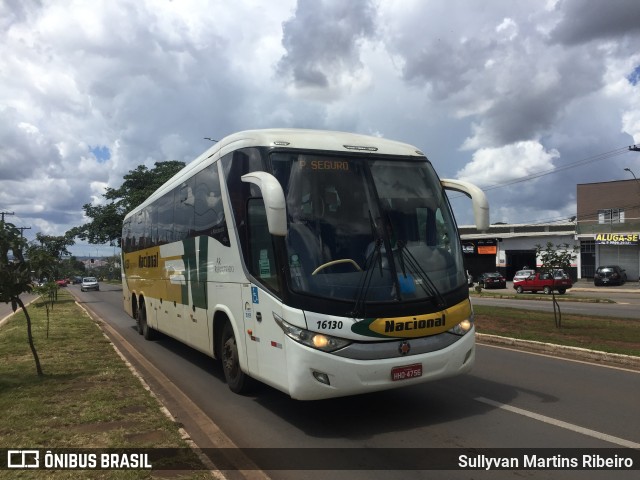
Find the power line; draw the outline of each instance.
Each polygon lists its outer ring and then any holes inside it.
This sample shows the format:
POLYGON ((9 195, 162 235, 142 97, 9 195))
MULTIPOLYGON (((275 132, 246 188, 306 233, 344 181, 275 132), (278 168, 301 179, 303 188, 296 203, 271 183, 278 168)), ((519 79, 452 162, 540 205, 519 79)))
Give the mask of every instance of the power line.
POLYGON ((621 148, 589 157, 555 168, 533 173, 523 177, 485 187, 480 187, 485 191, 492 190, 538 178, 548 175, 564 171, 573 168, 595 162, 605 160, 627 153, 632 147, 621 147, 621 148))
MULTIPOLYGON (((633 151, 640 151, 640 145, 632 145, 634 146, 622 147, 572 162, 562 166, 533 173, 528 175, 485 187, 481 187, 483 191, 493 190, 520 183, 567 170, 591 163, 608 159, 633 151)), ((568 216, 562 216, 547 220, 541 220, 534 222, 521 222, 532 224, 531 225, 559 222, 563 221, 568 216)), ((453 195, 449 199, 462 198, 464 195, 453 195)), ((620 208, 633 208, 638 205, 628 205, 620 208)), ((591 213, 585 216, 597 216, 597 213, 591 213)))

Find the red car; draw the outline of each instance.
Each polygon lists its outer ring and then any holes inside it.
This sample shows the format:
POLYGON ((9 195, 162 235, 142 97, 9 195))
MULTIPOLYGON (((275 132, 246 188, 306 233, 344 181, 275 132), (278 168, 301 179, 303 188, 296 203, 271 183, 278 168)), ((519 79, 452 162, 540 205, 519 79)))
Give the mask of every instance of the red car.
POLYGON ((549 273, 536 273, 522 280, 514 281, 513 285, 517 293, 521 293, 528 291, 535 293, 542 290, 545 294, 549 294, 554 290, 558 291, 559 294, 564 294, 567 290, 573 286, 572 281, 567 275, 557 275, 555 276, 549 273))
POLYGON ((58 287, 66 287, 67 285, 67 281, 64 279, 59 279, 61 280, 56 280, 55 282, 58 287))

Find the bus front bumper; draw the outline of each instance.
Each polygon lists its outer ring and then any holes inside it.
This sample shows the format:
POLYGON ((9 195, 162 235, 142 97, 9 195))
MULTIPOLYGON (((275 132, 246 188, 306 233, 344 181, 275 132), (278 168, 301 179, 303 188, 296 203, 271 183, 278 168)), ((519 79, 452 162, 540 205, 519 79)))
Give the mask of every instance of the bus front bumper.
POLYGON ((472 369, 475 359, 475 327, 454 343, 443 349, 426 353, 371 360, 359 360, 341 357, 309 348, 286 337, 286 349, 288 372, 289 396, 299 400, 314 400, 359 394, 413 385, 466 373, 472 369))

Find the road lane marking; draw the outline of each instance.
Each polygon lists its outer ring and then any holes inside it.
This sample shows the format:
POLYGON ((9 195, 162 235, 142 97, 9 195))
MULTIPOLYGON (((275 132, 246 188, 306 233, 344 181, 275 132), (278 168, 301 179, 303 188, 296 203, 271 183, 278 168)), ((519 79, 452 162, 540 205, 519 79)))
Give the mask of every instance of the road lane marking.
POLYGON ((549 424, 591 437, 628 448, 640 449, 640 443, 634 442, 593 430, 582 427, 566 422, 515 407, 497 402, 483 397, 476 397, 475 400, 482 403, 511 412, 549 424))

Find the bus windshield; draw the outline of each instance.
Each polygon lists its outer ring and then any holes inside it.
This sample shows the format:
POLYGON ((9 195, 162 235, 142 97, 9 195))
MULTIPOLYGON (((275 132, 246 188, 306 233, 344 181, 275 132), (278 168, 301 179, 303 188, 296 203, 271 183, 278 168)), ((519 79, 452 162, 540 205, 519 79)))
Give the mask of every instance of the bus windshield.
POLYGON ((438 178, 429 162, 423 159, 379 157, 357 158, 292 152, 288 153, 279 152, 271 154, 271 165, 285 192, 288 218, 288 232, 285 240, 291 289, 297 293, 352 302, 386 302, 442 298, 443 294, 465 285, 466 279, 463 274, 461 251, 452 214, 438 178))

